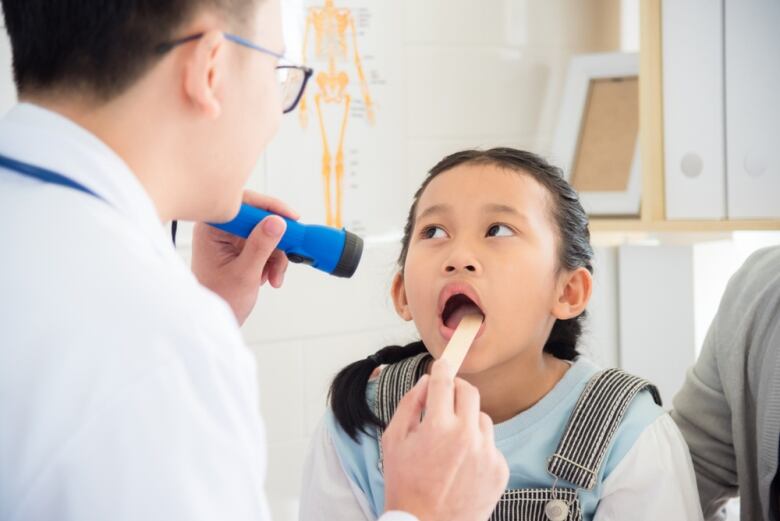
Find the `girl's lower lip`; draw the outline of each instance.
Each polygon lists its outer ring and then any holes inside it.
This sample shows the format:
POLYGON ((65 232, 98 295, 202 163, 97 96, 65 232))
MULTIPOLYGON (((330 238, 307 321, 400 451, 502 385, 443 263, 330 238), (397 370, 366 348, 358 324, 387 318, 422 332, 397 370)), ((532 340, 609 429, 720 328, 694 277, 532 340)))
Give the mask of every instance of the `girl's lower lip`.
MULTIPOLYGON (((439 331, 443 338, 448 342, 452 337, 456 329, 454 329, 447 327, 440 318, 439 327, 439 331)), ((475 339, 475 340, 483 334, 486 327, 486 321, 484 318, 482 323, 475 339)))

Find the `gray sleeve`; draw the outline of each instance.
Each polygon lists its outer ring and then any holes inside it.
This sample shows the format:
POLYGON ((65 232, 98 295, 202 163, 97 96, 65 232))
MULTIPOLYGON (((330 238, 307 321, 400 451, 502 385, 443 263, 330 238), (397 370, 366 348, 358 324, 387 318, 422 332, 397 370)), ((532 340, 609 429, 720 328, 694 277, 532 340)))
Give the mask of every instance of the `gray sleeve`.
POLYGON ((671 413, 690 449, 704 518, 709 521, 726 519, 721 512, 728 499, 739 494, 737 468, 731 425, 732 415, 725 395, 716 357, 718 340, 718 317, 716 316, 706 338, 703 349, 695 365, 688 371, 684 385, 673 400, 674 409, 671 413))

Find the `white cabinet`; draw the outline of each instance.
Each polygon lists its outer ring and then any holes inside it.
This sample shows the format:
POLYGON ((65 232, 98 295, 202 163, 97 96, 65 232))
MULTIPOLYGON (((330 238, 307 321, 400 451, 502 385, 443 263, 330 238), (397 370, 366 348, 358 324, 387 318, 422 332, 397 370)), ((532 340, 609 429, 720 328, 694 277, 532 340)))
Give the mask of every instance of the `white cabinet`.
POLYGON ((780 84, 780 37, 777 32, 780 22, 780 3, 776 0, 662 0, 662 35, 666 219, 716 220, 773 219, 780 217, 780 84))
POLYGON ((780 32, 780 0, 725 0, 725 77, 728 208, 729 217, 735 219, 780 218, 780 32))
MULTIPOLYGON (((715 315, 727 282, 745 259, 747 252, 742 252, 742 245, 730 239, 691 244, 621 245, 618 249, 619 355, 620 367, 630 372, 646 378, 657 385, 666 406, 671 406, 671 399, 681 387, 687 370, 694 363, 715 315)), ((592 319, 605 320, 594 312, 592 319)))
POLYGON ((642 246, 624 245, 619 248, 619 349, 620 366, 628 372, 644 377, 656 385, 666 406, 670 406, 672 398, 683 384, 686 370, 694 363, 696 355, 694 317, 693 264, 693 248, 689 246, 642 246))
POLYGON ((662 57, 663 61, 665 178, 666 214, 668 219, 721 219, 726 217, 725 192, 725 179, 723 59, 723 0, 664 0, 662 7, 662 57))

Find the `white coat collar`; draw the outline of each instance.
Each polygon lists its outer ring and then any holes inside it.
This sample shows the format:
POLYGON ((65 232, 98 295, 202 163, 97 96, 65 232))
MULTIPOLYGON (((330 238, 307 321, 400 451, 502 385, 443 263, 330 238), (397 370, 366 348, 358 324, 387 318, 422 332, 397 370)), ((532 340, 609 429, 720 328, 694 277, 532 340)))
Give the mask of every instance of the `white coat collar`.
POLYGON ((115 210, 142 229, 143 234, 150 238, 158 250, 171 252, 173 248, 151 199, 139 181, 121 157, 96 136, 71 120, 54 112, 29 103, 20 103, 11 109, 0 121, 0 153, 17 160, 54 171, 85 186, 100 196, 115 210))

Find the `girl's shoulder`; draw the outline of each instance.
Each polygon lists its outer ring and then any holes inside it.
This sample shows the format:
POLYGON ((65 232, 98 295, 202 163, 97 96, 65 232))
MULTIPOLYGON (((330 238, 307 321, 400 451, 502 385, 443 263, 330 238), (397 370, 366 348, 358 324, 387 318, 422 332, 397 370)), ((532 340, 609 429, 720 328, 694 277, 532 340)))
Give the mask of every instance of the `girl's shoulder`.
POLYGON ((605 466, 605 475, 608 475, 631 449, 643 433, 665 415, 666 411, 658 404, 654 400, 649 390, 642 390, 631 402, 616 432, 611 450, 605 466))

